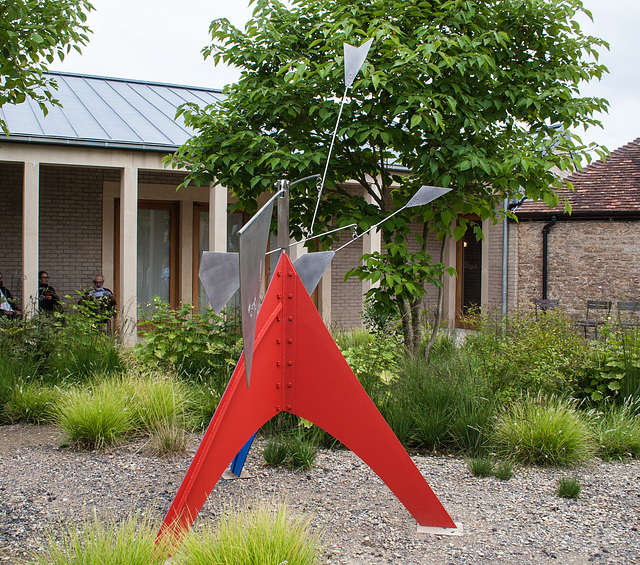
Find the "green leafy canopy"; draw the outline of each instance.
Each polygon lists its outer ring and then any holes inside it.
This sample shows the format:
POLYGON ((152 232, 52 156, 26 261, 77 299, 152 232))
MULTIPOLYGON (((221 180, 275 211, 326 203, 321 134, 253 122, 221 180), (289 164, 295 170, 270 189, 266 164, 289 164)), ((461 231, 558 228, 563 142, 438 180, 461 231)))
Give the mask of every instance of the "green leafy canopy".
MULTIPOLYGON (((256 209, 256 199, 280 178, 295 179, 323 171, 344 90, 343 41, 358 46, 371 37, 374 43, 362 69, 348 93, 327 178, 327 187, 319 210, 316 234, 329 225, 346 225, 354 221, 364 230, 407 202, 418 187, 425 184, 452 188, 451 192, 429 206, 408 210, 382 226, 385 245, 419 232, 422 256, 413 259, 425 261, 425 234, 436 232, 439 241, 452 234, 459 239, 467 228, 463 216, 474 213, 481 219, 496 219, 504 213, 503 200, 525 196, 555 206, 559 201, 554 189, 562 184, 555 170, 571 171, 592 151, 572 132, 598 122, 593 115, 608 108, 604 99, 580 97, 579 83, 603 76, 607 69, 597 61, 597 48, 608 48, 604 41, 584 34, 575 20, 577 12, 586 12, 580 0, 293 0, 286 5, 278 0, 254 0, 254 15, 243 31, 223 19, 213 21, 210 27, 213 43, 203 51, 206 57, 241 68, 240 80, 226 88, 224 101, 204 108, 189 103, 179 110, 197 134, 167 161, 190 171, 189 180, 201 184, 218 182, 238 197, 236 207, 250 212, 256 209), (426 225, 427 229, 410 231, 411 222, 426 225)), ((291 192, 291 236, 301 237, 310 224, 317 194, 312 185, 302 183, 291 192)), ((430 270, 418 285, 437 279, 430 270)), ((399 284, 392 275, 393 287, 407 287, 402 274, 399 284)))
MULTIPOLYGON (((71 48, 81 51, 79 46, 88 43, 89 28, 86 24, 87 13, 95 8, 86 0, 5 0, 0 3, 0 108, 5 104, 19 104, 30 98, 36 101, 45 114, 50 106, 58 103, 51 92, 56 86, 54 81, 44 75, 48 66, 57 58, 62 61, 71 48)), ((0 127, 8 134, 5 122, 0 118, 0 127)))

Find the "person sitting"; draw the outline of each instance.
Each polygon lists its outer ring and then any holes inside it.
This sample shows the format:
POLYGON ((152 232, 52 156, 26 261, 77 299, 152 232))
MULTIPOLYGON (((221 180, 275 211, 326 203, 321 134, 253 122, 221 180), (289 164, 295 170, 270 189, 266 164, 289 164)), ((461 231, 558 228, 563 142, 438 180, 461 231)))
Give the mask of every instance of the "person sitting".
POLYGON ((110 289, 104 287, 104 276, 101 274, 96 274, 93 280, 93 288, 86 291, 80 299, 79 304, 86 306, 100 321, 106 322, 116 314, 116 302, 113 293, 110 289))
POLYGON ((58 297, 54 288, 48 284, 50 277, 46 271, 40 271, 38 276, 39 280, 38 295, 38 301, 39 311, 50 314, 56 311, 61 311, 62 307, 62 304, 58 297))
POLYGON ((0 315, 5 316, 14 317, 19 315, 19 308, 17 303, 14 299, 12 294, 8 288, 4 286, 3 275, 0 271, 0 315))

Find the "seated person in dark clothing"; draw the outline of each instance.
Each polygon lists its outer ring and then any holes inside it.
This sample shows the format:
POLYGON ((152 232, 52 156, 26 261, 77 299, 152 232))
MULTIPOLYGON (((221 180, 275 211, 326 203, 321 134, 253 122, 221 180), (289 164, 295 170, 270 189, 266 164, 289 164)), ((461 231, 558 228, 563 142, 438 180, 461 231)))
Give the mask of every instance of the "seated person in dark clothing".
POLYGON ((94 287, 86 291, 80 300, 79 304, 87 306, 96 316, 105 321, 114 316, 116 311, 116 303, 115 298, 111 290, 104 287, 104 276, 98 273, 94 278, 93 283, 94 287))
POLYGON ((17 301, 13 297, 12 293, 4 285, 3 276, 0 271, 0 315, 13 317, 19 315, 19 309, 17 301))
POLYGON ((51 313, 55 311, 61 311, 62 305, 56 293, 55 289, 48 284, 49 280, 49 274, 45 271, 39 271, 38 303, 40 311, 47 313, 51 313))

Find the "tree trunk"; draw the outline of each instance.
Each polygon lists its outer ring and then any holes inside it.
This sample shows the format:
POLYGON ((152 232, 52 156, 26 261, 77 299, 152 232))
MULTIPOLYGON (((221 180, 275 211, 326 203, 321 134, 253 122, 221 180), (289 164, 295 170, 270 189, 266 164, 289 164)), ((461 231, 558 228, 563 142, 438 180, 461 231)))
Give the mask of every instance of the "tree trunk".
MULTIPOLYGON (((442 318, 442 310, 444 291, 443 292, 444 273, 440 277, 440 284, 438 288, 438 296, 436 308, 434 324, 430 338, 425 347, 424 358, 427 359, 437 336, 442 318)), ((441 244, 439 261, 442 263, 444 259, 445 246, 446 240, 443 239, 441 244)))
POLYGON ((420 350, 421 338, 422 333, 421 330, 421 320, 420 313, 421 299, 416 299, 411 305, 411 320, 413 339, 411 353, 413 356, 417 356, 420 350))
POLYGON ((410 318, 410 314, 407 309, 404 299, 397 298, 398 306, 400 312, 405 348, 410 354, 413 350, 413 340, 414 342, 413 330, 410 318))

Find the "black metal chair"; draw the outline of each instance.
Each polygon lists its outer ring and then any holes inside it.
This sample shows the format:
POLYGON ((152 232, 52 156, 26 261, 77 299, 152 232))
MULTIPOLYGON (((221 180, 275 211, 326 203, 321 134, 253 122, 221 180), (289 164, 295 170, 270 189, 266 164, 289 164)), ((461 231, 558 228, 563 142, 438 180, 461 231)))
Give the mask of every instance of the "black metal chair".
POLYGON ((587 338, 587 332, 588 328, 594 328, 595 338, 597 339, 599 326, 603 325, 606 321, 610 314, 612 303, 611 301, 588 300, 586 308, 586 319, 576 321, 576 326, 584 328, 585 338, 587 338))
POLYGON ((624 328, 631 328, 640 326, 640 301, 623 301, 621 302, 617 302, 617 319, 620 326, 624 328))
POLYGON ((543 314, 549 310, 554 310, 559 308, 560 300, 558 299, 534 299, 535 313, 536 321, 539 321, 539 316, 543 314))

